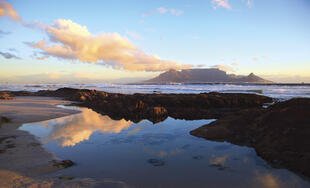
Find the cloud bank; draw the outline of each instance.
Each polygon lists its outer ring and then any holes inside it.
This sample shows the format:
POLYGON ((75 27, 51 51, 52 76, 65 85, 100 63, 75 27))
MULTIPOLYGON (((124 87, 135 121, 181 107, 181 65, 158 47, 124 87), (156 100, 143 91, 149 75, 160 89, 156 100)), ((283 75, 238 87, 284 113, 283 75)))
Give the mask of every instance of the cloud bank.
POLYGON ((193 67, 190 65, 186 65, 178 62, 160 59, 157 55, 149 55, 140 50, 126 38, 122 37, 117 33, 103 33, 96 35, 91 34, 86 27, 78 24, 70 20, 59 19, 59 20, 54 21, 52 25, 45 25, 45 32, 48 36, 50 40, 49 41, 43 40, 38 42, 26 43, 33 48, 40 49, 42 54, 46 56, 52 56, 64 59, 80 60, 81 62, 98 63, 111 66, 116 69, 120 69, 134 71, 165 71, 171 69, 176 69, 178 70, 193 67))
MULTIPOLYGON (((0 16, 5 16, 17 22, 20 22, 23 26, 43 30, 50 39, 37 42, 26 42, 26 44, 36 49, 41 50, 42 57, 37 57, 38 60, 43 60, 51 56, 64 59, 78 60, 82 62, 93 63, 109 66, 115 69, 134 71, 165 71, 171 69, 179 70, 193 67, 192 66, 173 61, 160 59, 157 55, 150 55, 137 48, 130 40, 116 33, 103 33, 95 35, 91 34, 86 27, 78 24, 70 20, 60 19, 54 21, 52 25, 47 25, 38 21, 31 23, 25 23, 23 20, 14 9, 12 5, 4 1, 0 1, 0 16)), ((161 14, 168 13, 177 16, 183 14, 182 10, 159 8, 155 11, 161 14)), ((6 58, 18 58, 8 53, 0 53, 6 58)), ((138 35, 133 36, 138 38, 138 35)))
POLYGON ((215 68, 225 71, 235 72, 235 70, 231 67, 227 65, 213 65, 215 66, 211 66, 211 68, 215 68))
POLYGON ((12 5, 4 1, 0 1, 0 17, 4 16, 8 17, 13 20, 19 22, 23 22, 23 20, 18 14, 15 10, 12 5))

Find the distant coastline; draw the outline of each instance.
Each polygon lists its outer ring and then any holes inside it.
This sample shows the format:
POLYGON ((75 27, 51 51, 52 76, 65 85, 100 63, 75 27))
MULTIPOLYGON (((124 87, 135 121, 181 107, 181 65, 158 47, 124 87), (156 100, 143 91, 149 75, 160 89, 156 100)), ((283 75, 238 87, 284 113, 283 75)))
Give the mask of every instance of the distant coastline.
POLYGON ((122 85, 200 85, 198 84, 205 85, 246 85, 254 85, 252 86, 258 85, 275 86, 279 85, 280 86, 310 86, 310 83, 278 83, 274 82, 270 83, 244 83, 226 82, 181 82, 175 83, 171 82, 163 83, 159 83, 153 82, 155 83, 149 82, 145 83, 139 82, 140 83, 135 83, 119 84, 122 85))

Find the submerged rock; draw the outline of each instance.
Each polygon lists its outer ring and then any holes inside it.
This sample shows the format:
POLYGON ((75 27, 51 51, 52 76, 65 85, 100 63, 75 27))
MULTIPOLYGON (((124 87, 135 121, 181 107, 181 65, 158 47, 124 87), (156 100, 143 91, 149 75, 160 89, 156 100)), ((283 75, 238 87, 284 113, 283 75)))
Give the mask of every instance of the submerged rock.
POLYGON ((158 166, 164 166, 165 165, 165 161, 161 159, 150 159, 146 161, 152 165, 157 167, 158 166))
POLYGON ((65 160, 57 161, 59 160, 54 160, 52 161, 53 165, 54 166, 58 167, 67 168, 73 166, 75 163, 70 160, 65 160))

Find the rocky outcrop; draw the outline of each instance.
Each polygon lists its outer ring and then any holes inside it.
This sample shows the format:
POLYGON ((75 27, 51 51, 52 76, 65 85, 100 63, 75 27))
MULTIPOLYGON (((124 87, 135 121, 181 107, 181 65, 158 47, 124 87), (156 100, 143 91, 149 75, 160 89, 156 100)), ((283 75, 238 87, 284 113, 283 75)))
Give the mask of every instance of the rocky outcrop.
POLYGON ((310 147, 308 146, 310 142, 310 99, 302 98, 291 99, 291 100, 274 104, 267 109, 248 109, 233 113, 210 124, 201 127, 190 132, 193 135, 215 141, 227 141, 236 144, 254 147, 258 155, 275 167, 286 168, 298 173, 308 176, 310 176, 310 147))
POLYGON ((5 92, 0 92, 0 100, 10 100, 14 98, 12 97, 11 97, 9 93, 5 92))
POLYGON ((130 120, 137 123, 143 119, 147 119, 155 123, 163 120, 170 116, 174 118, 191 120, 198 119, 220 118, 226 113, 238 111, 242 109, 253 108, 261 108, 263 104, 272 102, 272 98, 251 94, 237 94, 219 93, 185 94, 135 94, 131 95, 112 93, 108 93, 94 90, 66 88, 62 88, 54 91, 46 90, 33 93, 29 92, 10 92, 10 95, 15 96, 28 96, 32 95, 37 96, 42 96, 61 97, 68 100, 77 102, 76 105, 92 108, 94 110, 104 115, 108 115, 113 119, 123 119, 130 120))
POLYGON ((276 103, 267 108, 262 108, 263 104, 273 102, 273 99, 265 96, 250 94, 206 93, 196 94, 138 94, 128 95, 102 92, 94 90, 64 88, 54 91, 24 92, 6 92, 11 96, 42 96, 59 97, 76 102, 75 105, 88 107, 113 119, 124 119, 138 122, 143 119, 147 119, 155 123, 162 121, 169 116, 179 119, 195 120, 196 119, 219 119, 212 123, 191 131, 192 135, 215 141, 227 141, 235 144, 254 147, 258 155, 275 167, 283 167, 304 175, 310 176, 310 150, 308 146, 310 142, 310 99, 292 99, 288 101, 276 103))
POLYGON ((0 116, 0 126, 5 123, 9 123, 11 120, 9 118, 2 116, 0 116))
POLYGON ((147 119, 155 123, 164 120, 169 116, 180 119, 196 119, 217 118, 221 117, 224 113, 235 111, 252 107, 255 108, 260 108, 265 103, 271 102, 273 100, 268 97, 258 95, 246 94, 233 94, 213 93, 191 94, 138 94, 130 95, 106 93, 93 90, 80 90, 65 88, 57 90, 53 93, 49 93, 48 95, 61 96, 65 97, 66 99, 81 102, 77 105, 89 107, 103 114, 109 115, 112 119, 119 119, 124 118, 131 121, 138 122, 143 119, 147 119), (69 95, 64 93, 71 93, 69 95))

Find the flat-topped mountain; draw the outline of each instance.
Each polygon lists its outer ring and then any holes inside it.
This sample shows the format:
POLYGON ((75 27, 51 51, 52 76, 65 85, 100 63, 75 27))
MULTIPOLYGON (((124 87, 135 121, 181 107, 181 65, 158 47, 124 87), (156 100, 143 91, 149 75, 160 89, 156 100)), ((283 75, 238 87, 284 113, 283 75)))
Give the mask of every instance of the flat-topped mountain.
POLYGON ((186 69, 179 71, 174 70, 172 69, 163 73, 156 77, 152 79, 144 81, 146 83, 271 83, 271 81, 266 80, 257 76, 252 73, 247 76, 236 75, 232 74, 228 74, 224 71, 215 68, 211 68, 209 69, 186 69))

